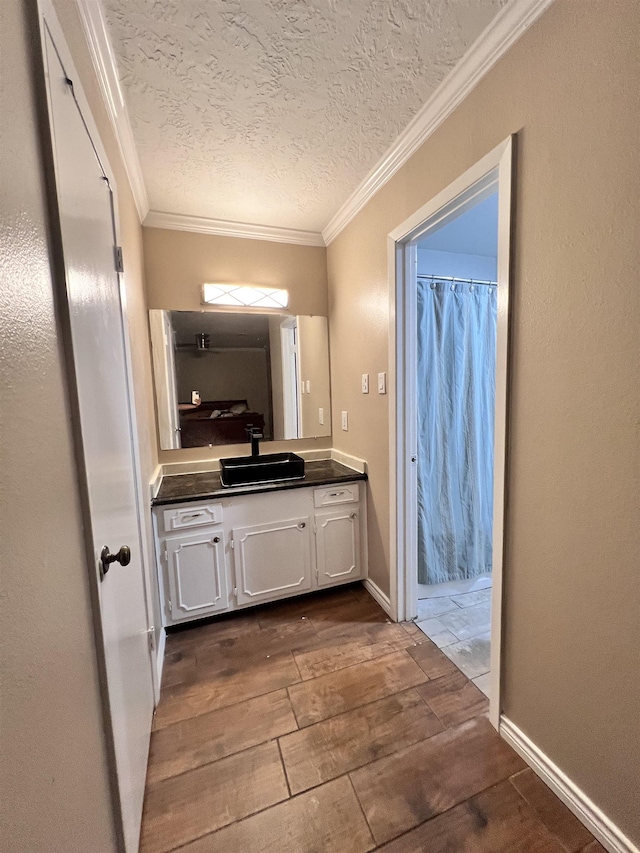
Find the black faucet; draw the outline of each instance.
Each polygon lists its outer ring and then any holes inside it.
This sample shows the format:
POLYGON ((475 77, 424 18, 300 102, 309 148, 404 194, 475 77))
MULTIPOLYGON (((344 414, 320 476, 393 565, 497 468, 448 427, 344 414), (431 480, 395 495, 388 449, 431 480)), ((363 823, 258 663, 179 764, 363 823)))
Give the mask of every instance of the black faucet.
POLYGON ((259 428, 254 427, 252 424, 248 424, 246 428, 246 432, 251 443, 251 456, 259 456, 259 440, 263 439, 263 435, 259 428))

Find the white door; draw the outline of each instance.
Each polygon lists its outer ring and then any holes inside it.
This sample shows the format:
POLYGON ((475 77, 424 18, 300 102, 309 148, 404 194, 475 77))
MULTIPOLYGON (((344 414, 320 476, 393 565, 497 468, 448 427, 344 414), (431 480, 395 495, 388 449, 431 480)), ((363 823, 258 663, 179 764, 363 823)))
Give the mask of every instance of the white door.
POLYGON ((330 510, 318 512, 316 516, 316 555, 319 586, 336 584, 340 582, 358 579, 361 573, 360 550, 360 531, 359 508, 352 505, 339 510, 330 510))
POLYGON ((232 529, 232 536, 235 555, 237 598, 238 605, 256 603, 310 590, 312 577, 311 562, 311 531, 309 516, 232 529))
POLYGON ((110 722, 116 765, 122 826, 127 853, 138 849, 149 739, 154 702, 140 534, 137 513, 132 442, 119 280, 114 261, 114 232, 112 194, 49 32, 44 34, 58 202, 62 236, 73 359, 79 402, 82 445, 86 474, 94 555, 93 567, 98 589, 100 616, 98 642, 104 649, 110 722), (100 554, 105 545, 114 554, 124 545, 131 549, 130 564, 112 563, 100 582, 100 554))
POLYGON ((205 616, 228 608, 228 597, 224 555, 223 528, 218 531, 167 538, 164 545, 167 562, 170 602, 169 610, 172 621, 176 622, 205 616))

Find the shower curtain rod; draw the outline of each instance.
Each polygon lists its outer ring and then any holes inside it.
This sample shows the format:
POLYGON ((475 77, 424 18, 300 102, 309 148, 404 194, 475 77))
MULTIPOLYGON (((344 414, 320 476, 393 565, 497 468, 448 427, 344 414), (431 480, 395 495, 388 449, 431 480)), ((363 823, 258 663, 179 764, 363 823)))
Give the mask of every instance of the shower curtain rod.
POLYGON ((418 274, 416 277, 426 279, 446 281, 456 283, 467 283, 476 285, 497 286, 497 281, 483 280, 436 275, 426 274, 418 274))

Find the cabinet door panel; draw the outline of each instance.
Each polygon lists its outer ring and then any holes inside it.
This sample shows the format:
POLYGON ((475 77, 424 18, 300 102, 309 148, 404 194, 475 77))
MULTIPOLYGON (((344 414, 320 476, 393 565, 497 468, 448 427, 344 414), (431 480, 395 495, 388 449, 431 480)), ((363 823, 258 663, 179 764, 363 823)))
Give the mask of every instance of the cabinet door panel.
POLYGON ((171 620, 178 621, 201 616, 227 609, 228 605, 228 596, 224 558, 224 545, 222 531, 169 538, 165 540, 171 607, 171 620))
POLYGON ((244 527, 234 528, 232 532, 234 544, 238 604, 256 603, 261 600, 269 600, 309 590, 311 586, 311 529, 309 516, 244 527))
POLYGON ((342 510, 321 512, 316 515, 316 550, 318 577, 318 586, 324 586, 358 578, 361 573, 360 550, 360 514, 358 508, 351 506, 342 510))

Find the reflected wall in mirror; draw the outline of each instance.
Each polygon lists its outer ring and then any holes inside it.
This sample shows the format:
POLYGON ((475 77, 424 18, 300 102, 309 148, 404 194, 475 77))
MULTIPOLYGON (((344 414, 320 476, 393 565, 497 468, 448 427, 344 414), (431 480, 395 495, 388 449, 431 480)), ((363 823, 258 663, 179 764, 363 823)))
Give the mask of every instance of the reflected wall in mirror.
POLYGON ((151 310, 149 314, 160 444, 162 450, 242 443, 248 441, 247 429, 258 430, 266 441, 329 436, 331 432, 328 326, 326 317, 213 311, 193 312, 151 310))

